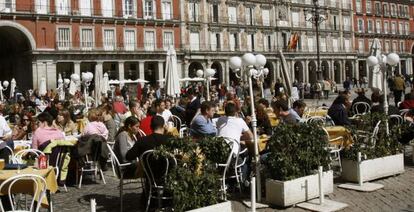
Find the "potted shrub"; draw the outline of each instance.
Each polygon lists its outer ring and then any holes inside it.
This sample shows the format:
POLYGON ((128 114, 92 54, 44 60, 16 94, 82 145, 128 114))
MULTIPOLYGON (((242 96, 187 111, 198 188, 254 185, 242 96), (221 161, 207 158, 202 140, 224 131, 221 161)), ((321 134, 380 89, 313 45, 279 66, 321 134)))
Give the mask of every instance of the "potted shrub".
POLYGON ((323 177, 323 186, 325 194, 333 192, 333 172, 327 169, 330 162, 326 134, 320 126, 312 124, 301 124, 299 125, 279 125, 274 130, 274 134, 270 139, 268 144, 269 152, 265 161, 266 174, 268 175, 266 181, 266 198, 269 203, 284 207, 319 197, 318 182, 318 176, 317 171, 319 166, 323 166, 325 171, 323 177))
POLYGON ((209 211, 213 210, 222 211, 231 211, 231 203, 221 199, 222 193, 220 189, 221 184, 220 180, 221 176, 216 167, 215 163, 221 163, 223 159, 226 160, 230 149, 223 139, 218 137, 206 137, 195 142, 188 138, 176 138, 172 140, 167 145, 159 147, 156 154, 173 153, 177 159, 178 165, 169 172, 166 181, 166 188, 173 193, 173 207, 175 211, 186 211, 190 210, 197 211, 209 211))
MULTIPOLYGON (((358 182, 358 167, 357 156, 360 151, 362 156, 360 166, 360 173, 363 182, 377 179, 402 173, 404 172, 404 159, 402 146, 398 141, 403 131, 405 131, 408 126, 407 124, 400 125, 396 124, 390 124, 390 134, 387 135, 385 121, 386 117, 377 113, 365 115, 362 119, 362 123, 367 123, 360 126, 359 131, 362 127, 364 131, 372 132, 377 122, 381 120, 381 124, 379 126, 379 130, 376 138, 375 147, 369 139, 364 139, 360 138, 355 141, 351 148, 345 149, 342 153, 342 171, 341 175, 344 180, 352 182, 358 182)), ((358 132, 354 128, 352 132, 358 134, 358 132)))

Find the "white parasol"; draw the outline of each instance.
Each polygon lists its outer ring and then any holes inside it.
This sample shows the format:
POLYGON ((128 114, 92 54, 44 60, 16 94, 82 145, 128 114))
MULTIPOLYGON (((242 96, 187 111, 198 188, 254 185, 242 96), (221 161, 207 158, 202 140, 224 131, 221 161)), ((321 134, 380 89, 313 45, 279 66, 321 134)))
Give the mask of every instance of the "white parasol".
POLYGON ((63 79, 62 78, 61 74, 59 74, 58 77, 58 92, 59 100, 62 101, 65 99, 64 83, 63 79))
MULTIPOLYGON (((376 64, 371 70, 370 68, 370 87, 374 89, 378 89, 382 92, 384 87, 383 82, 382 75, 381 71, 380 64, 376 64)), ((379 39, 375 38, 370 48, 370 55, 374 56, 378 58, 381 58, 381 45, 379 39)))
POLYGON ((166 95, 175 97, 179 95, 180 93, 180 87, 178 75, 177 64, 176 51, 172 48, 170 48, 167 53, 166 64, 166 95))
POLYGON ((45 96, 47 94, 46 79, 45 77, 42 77, 40 81, 39 90, 39 95, 41 96, 45 96))
POLYGON ((290 97, 292 94, 292 85, 288 69, 287 63, 284 56, 282 51, 280 50, 279 49, 279 54, 281 59, 282 65, 282 74, 284 81, 284 82, 286 89, 287 95, 290 97))
POLYGON ((78 85, 80 82, 80 76, 77 74, 72 74, 71 77, 71 79, 69 87, 69 92, 71 95, 75 95, 75 93, 76 93, 78 89, 78 85))
POLYGON ((15 93, 16 84, 16 80, 13 78, 12 77, 10 88, 10 98, 13 98, 15 93))

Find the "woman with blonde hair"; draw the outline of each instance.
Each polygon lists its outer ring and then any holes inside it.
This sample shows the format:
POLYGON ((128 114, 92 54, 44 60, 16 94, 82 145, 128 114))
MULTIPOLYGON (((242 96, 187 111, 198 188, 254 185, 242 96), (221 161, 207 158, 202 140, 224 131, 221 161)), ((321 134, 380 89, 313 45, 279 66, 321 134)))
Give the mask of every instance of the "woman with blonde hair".
POLYGON ((66 136, 71 135, 77 135, 78 133, 77 126, 71 119, 70 114, 68 110, 64 109, 59 111, 57 116, 55 120, 53 122, 53 127, 54 127, 60 130, 65 133, 66 136))

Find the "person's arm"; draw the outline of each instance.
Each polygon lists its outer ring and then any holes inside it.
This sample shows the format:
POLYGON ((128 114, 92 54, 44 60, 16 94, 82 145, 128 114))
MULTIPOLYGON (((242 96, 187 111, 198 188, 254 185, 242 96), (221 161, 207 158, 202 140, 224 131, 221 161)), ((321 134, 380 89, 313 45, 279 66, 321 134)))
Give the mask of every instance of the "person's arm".
POLYGON ((136 141, 132 148, 127 151, 125 157, 125 158, 127 161, 131 161, 135 160, 141 156, 143 147, 142 146, 143 141, 137 140, 139 141, 136 141))
POLYGON ((125 161, 127 152, 128 152, 128 147, 127 145, 128 141, 128 137, 127 133, 120 133, 117 138, 118 145, 119 149, 119 152, 122 158, 122 161, 125 161))

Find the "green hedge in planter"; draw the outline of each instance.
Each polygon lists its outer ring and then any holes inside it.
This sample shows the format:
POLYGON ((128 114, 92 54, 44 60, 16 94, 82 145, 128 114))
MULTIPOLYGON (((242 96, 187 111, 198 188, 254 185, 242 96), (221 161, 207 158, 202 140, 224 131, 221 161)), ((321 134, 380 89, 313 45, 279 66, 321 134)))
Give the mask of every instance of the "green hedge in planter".
POLYGON ((280 125, 274 128, 274 134, 270 139, 268 145, 270 151, 265 161, 265 165, 271 178, 275 180, 285 181, 313 174, 315 173, 319 166, 323 166, 326 170, 330 162, 327 146, 328 142, 327 137, 323 129, 319 126, 315 124, 306 124, 304 123, 299 125, 280 125))
POLYGON ((402 153, 403 149, 402 145, 398 141, 403 133, 409 128, 409 124, 405 123, 401 125, 395 124, 394 125, 390 123, 389 128, 390 133, 391 134, 387 135, 385 122, 388 117, 381 113, 375 113, 371 114, 368 114, 361 117, 361 124, 356 128, 352 126, 349 128, 354 136, 354 141, 353 145, 349 148, 342 151, 342 159, 352 160, 356 161, 358 152, 361 152, 363 159, 373 159, 397 154, 402 153), (370 140, 371 139, 365 139, 358 137, 359 131, 373 132, 375 126, 378 121, 381 121, 380 127, 377 136, 375 147, 374 148, 370 140))
POLYGON ((219 137, 206 137, 195 142, 190 138, 175 138, 167 144, 156 149, 156 155, 174 154, 177 159, 178 166, 171 170, 166 179, 166 188, 173 193, 173 207, 175 211, 184 211, 212 205, 220 202, 221 193, 220 189, 221 183, 220 178, 221 176, 216 167, 216 163, 222 163, 226 161, 230 150, 229 146, 225 143, 224 139, 219 137))

